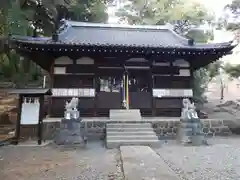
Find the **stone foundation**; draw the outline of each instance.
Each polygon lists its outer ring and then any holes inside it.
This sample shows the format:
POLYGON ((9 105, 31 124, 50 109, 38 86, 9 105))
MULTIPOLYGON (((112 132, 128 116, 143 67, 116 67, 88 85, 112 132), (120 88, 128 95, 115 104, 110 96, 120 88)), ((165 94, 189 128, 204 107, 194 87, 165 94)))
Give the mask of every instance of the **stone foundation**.
POLYGON ((43 140, 53 140, 56 135, 60 129, 60 122, 44 122, 43 125, 43 140))
MULTIPOLYGON (((216 120, 212 120, 204 119, 206 120, 201 120, 201 121, 203 125, 203 132, 206 137, 221 136, 227 136, 232 134, 232 133, 228 125, 229 123, 228 121, 216 120)), ((153 127, 155 132, 159 138, 160 139, 175 139, 177 138, 177 134, 180 123, 180 121, 164 121, 160 122, 156 122, 152 123, 153 127)))
POLYGON ((229 121, 217 120, 201 120, 203 124, 203 132, 205 135, 206 136, 227 136, 232 134, 232 133, 228 125, 229 121))
MULTIPOLYGON (((87 135, 88 140, 97 140, 104 139, 105 135, 105 122, 81 122, 81 132, 86 133, 87 135)), ((54 138, 59 131, 60 129, 60 122, 44 122, 43 135, 43 139, 46 140, 50 140, 54 139, 54 138)))
POLYGON ((175 139, 177 134, 178 129, 180 122, 181 121, 163 121, 159 122, 153 122, 152 125, 155 132, 159 139, 175 139))
POLYGON ((84 132, 86 133, 88 140, 101 140, 105 139, 105 133, 106 123, 104 122, 100 122, 94 121, 96 122, 83 122, 81 123, 81 127, 83 131, 84 132))
MULTIPOLYGON (((229 127, 230 121, 215 120, 203 119, 205 120, 201 120, 203 124, 203 131, 205 135, 210 137, 217 136, 227 136, 232 134, 232 133, 229 127)), ((180 121, 154 121, 156 122, 152 122, 152 124, 153 128, 159 139, 176 139, 177 137, 178 128, 180 123, 180 121)), ((105 138, 105 129, 106 123, 103 121, 90 121, 88 122, 81 122, 81 132, 85 132, 87 134, 88 140, 104 140, 105 138)), ((45 120, 43 130, 43 139, 46 140, 52 140, 58 131, 60 127, 60 122, 46 122, 45 120)))

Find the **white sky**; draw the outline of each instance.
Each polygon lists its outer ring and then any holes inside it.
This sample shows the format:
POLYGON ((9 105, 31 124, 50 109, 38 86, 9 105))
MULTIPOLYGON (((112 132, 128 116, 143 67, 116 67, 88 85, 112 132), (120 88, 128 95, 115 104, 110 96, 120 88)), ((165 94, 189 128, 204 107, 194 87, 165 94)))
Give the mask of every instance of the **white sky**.
POLYGON ((216 16, 220 16, 222 12, 224 7, 225 7, 225 5, 229 4, 233 1, 231 0, 194 0, 196 1, 203 4, 208 8, 210 9, 208 10, 212 10, 216 15, 216 16))

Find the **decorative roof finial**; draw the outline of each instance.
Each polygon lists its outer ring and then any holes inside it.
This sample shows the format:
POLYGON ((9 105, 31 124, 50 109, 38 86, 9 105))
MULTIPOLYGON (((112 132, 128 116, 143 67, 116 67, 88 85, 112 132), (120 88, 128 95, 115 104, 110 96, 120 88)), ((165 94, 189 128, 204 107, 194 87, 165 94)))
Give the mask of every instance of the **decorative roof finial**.
POLYGON ((194 43, 194 39, 188 39, 188 45, 193 46, 195 42, 194 43))

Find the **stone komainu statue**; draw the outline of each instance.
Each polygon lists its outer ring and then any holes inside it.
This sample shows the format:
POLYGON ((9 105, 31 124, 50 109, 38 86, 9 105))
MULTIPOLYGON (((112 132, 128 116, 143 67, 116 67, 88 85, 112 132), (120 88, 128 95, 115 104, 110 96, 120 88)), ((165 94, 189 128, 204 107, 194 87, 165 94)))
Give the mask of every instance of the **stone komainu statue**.
POLYGON ((73 97, 70 102, 67 102, 66 100, 65 109, 64 115, 65 119, 69 119, 71 118, 78 119, 80 117, 80 113, 77 108, 79 100, 78 98, 73 97))
POLYGON ((183 98, 182 104, 183 102, 183 106, 181 115, 181 119, 199 119, 199 118, 197 114, 195 104, 190 102, 190 100, 185 98, 184 100, 183 98))
POLYGON ((179 131, 180 132, 179 135, 182 143, 187 144, 191 143, 193 145, 198 145, 205 144, 204 136, 202 132, 202 124, 197 114, 196 109, 194 103, 191 103, 189 99, 183 99, 182 104, 183 102, 183 106, 181 116, 181 123, 179 131))
POLYGON ((79 102, 78 98, 72 98, 70 102, 66 102, 65 107, 64 118, 61 120, 59 132, 57 134, 54 140, 56 144, 61 145, 66 145, 81 144, 86 145, 87 139, 86 133, 81 131, 81 119, 79 113, 78 109, 77 111, 78 102, 79 102))
POLYGON ((71 110, 76 110, 78 105, 79 99, 77 98, 72 98, 70 102, 66 101, 65 108, 65 110, 68 110, 66 111, 71 110))

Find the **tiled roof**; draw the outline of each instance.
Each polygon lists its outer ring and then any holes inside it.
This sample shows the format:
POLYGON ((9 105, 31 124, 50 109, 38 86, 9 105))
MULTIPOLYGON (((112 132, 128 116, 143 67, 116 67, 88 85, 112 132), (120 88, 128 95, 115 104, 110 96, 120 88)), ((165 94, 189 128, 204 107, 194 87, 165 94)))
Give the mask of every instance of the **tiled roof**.
POLYGON ((67 27, 63 32, 59 34, 59 39, 62 43, 71 44, 93 45, 104 46, 122 46, 145 47, 150 47, 154 48, 161 47, 168 47, 191 48, 214 48, 227 46, 231 45, 231 42, 223 43, 208 44, 198 43, 190 44, 190 41, 191 40, 179 35, 173 30, 173 26, 169 24, 163 26, 147 25, 127 25, 111 24, 91 23, 87 23, 70 21, 66 21, 67 27))
POLYGON ((126 29, 112 28, 98 27, 100 28, 92 27, 69 27, 67 31, 59 36, 59 40, 65 43, 71 43, 91 45, 108 46, 113 46, 117 45, 124 46, 150 47, 154 47, 183 46, 188 46, 188 41, 184 39, 180 39, 178 38, 168 30, 156 30, 134 29, 126 29))
POLYGON ((102 46, 114 46, 137 47, 165 48, 180 48, 203 49, 222 48, 230 46, 231 42, 224 43, 206 44, 195 43, 191 44, 189 39, 183 37, 177 34, 170 25, 162 26, 143 26, 117 25, 94 23, 85 23, 70 21, 66 21, 64 29, 59 33, 59 37, 57 43, 50 38, 23 38, 15 37, 18 41, 31 43, 42 44, 62 44, 79 45, 102 46))

